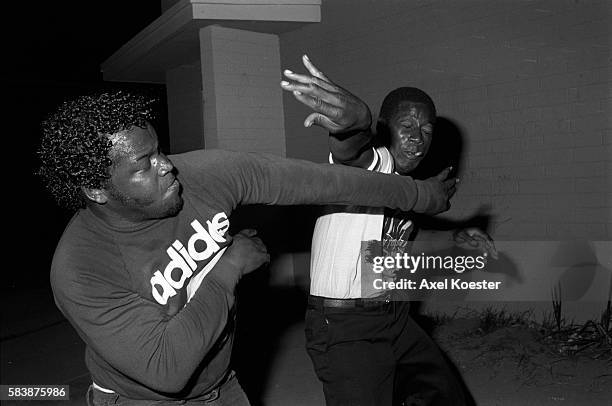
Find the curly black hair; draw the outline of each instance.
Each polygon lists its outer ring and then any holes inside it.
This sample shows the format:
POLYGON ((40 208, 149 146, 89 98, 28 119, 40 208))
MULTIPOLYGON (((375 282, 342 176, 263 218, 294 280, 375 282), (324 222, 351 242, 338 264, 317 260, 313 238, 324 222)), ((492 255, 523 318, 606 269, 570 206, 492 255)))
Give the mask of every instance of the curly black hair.
POLYGON ((37 172, 42 178, 47 188, 60 206, 74 211, 85 207, 86 201, 80 187, 95 188, 103 187, 106 180, 110 178, 109 167, 113 164, 109 155, 112 145, 108 135, 129 129, 134 126, 145 128, 146 122, 154 119, 154 98, 121 90, 111 90, 83 96, 65 102, 41 123, 42 136, 40 146, 37 152, 40 162, 40 167, 37 172))

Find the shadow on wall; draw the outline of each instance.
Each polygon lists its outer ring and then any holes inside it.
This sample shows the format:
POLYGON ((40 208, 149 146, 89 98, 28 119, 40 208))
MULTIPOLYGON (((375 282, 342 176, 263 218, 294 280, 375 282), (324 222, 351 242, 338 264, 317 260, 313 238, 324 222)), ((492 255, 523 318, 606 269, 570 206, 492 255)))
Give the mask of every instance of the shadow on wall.
MULTIPOLYGON (((427 154, 417 168, 410 174, 417 179, 426 179, 436 175, 446 168, 453 166, 452 175, 461 178, 461 160, 466 141, 466 137, 459 124, 452 120, 442 116, 438 116, 434 129, 431 146, 427 154)), ((414 214, 415 224, 424 229, 447 230, 470 227, 476 227, 491 234, 491 228, 494 223, 494 217, 490 214, 491 207, 483 204, 472 217, 456 221, 434 216, 414 214)))
POLYGON ((460 162, 464 147, 464 135, 458 124, 447 118, 438 116, 435 123, 433 136, 429 151, 416 169, 412 172, 411 176, 417 179, 425 179, 438 174, 447 167, 452 166, 454 175, 460 173, 460 162))
MULTIPOLYGON (((464 149, 466 137, 459 124, 452 120, 442 116, 438 116, 436 122, 430 148, 427 154, 416 169, 410 174, 416 179, 426 179, 436 175, 446 168, 453 166, 452 176, 461 176, 461 159, 464 149)), ((453 221, 438 217, 415 214, 415 222, 421 228, 427 229, 446 230, 469 227, 477 227, 490 233, 490 227, 494 221, 489 213, 491 208, 485 205, 479 208, 474 216, 460 221, 453 221)))
POLYGON ((601 297, 594 298, 588 297, 589 293, 597 279, 598 274, 607 275, 610 281, 610 285, 607 300, 611 300, 612 294, 612 270, 604 266, 606 262, 606 258, 598 258, 598 253, 600 257, 607 254, 598 248, 604 248, 607 250, 608 262, 612 262, 609 260, 610 252, 610 242, 601 247, 596 247, 593 242, 583 241, 568 241, 560 243, 551 261, 553 266, 560 267, 564 269, 559 278, 557 284, 561 300, 566 301, 572 301, 583 300, 585 301, 606 299, 601 297))

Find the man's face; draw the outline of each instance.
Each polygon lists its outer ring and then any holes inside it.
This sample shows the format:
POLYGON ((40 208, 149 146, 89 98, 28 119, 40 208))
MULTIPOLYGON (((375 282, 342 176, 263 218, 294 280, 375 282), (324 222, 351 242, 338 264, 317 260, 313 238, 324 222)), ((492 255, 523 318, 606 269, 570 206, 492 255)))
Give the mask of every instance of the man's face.
POLYGON ((160 152, 156 133, 152 126, 147 124, 146 128, 133 127, 129 130, 113 134, 110 138, 113 144, 110 154, 113 162, 110 180, 106 187, 108 200, 106 204, 115 212, 126 218, 141 220, 167 217, 177 214, 182 207, 183 201, 180 195, 180 184, 173 171, 174 167, 168 158, 160 152))
POLYGON ((406 175, 415 169, 424 157, 430 146, 432 138, 433 128, 435 117, 424 104, 409 102, 402 102, 397 111, 386 123, 390 134, 390 151, 394 158, 395 164, 395 170, 402 175, 406 175))

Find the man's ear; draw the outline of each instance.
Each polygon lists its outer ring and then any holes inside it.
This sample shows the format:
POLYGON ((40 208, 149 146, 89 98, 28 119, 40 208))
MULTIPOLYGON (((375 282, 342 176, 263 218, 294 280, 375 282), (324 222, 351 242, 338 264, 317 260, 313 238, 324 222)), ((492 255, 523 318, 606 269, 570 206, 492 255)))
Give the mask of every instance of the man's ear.
POLYGON ((387 119, 382 117, 378 117, 376 127, 376 136, 377 144, 386 147, 390 147, 391 139, 390 133, 388 125, 387 119))
POLYGON ((101 204, 105 204, 108 200, 107 192, 105 189, 101 189, 91 188, 81 187, 82 191, 87 198, 88 199, 96 203, 101 204))
POLYGON ((389 124, 387 119, 383 117, 379 117, 377 118, 376 127, 377 135, 382 136, 388 136, 384 134, 388 134, 389 130, 388 126, 389 124))

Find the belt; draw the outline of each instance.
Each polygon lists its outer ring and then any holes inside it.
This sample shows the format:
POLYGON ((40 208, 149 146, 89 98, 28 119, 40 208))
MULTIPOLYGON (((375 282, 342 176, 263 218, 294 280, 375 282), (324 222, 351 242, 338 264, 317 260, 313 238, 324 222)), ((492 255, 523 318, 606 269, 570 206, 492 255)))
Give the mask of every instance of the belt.
POLYGON ((344 308, 366 308, 381 307, 390 304, 390 297, 386 295, 380 297, 364 299, 360 298, 350 299, 338 299, 309 295, 308 300, 308 304, 312 306, 321 307, 344 308))

